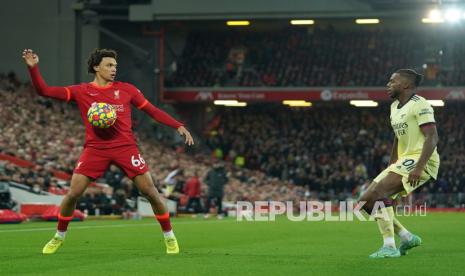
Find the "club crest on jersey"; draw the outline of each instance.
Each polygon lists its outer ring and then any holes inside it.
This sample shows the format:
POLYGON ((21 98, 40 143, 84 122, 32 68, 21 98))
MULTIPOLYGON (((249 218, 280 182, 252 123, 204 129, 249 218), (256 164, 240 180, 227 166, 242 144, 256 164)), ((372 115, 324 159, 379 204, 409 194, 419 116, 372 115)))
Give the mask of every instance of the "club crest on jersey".
POLYGON ((119 91, 120 90, 115 90, 114 93, 114 99, 119 99, 120 98, 119 91))

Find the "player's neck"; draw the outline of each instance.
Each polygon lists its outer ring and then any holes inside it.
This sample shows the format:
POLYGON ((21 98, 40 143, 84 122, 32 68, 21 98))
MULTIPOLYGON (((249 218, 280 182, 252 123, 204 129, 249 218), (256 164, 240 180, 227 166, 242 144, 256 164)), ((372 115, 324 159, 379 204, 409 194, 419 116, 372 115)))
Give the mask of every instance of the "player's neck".
POLYGON ((101 87, 105 87, 111 84, 113 82, 109 81, 108 81, 96 75, 93 81, 91 82, 96 86, 101 87))
POLYGON ((403 93, 399 95, 398 100, 399 101, 401 105, 403 105, 410 100, 410 99, 414 93, 414 91, 408 91, 410 92, 403 93))

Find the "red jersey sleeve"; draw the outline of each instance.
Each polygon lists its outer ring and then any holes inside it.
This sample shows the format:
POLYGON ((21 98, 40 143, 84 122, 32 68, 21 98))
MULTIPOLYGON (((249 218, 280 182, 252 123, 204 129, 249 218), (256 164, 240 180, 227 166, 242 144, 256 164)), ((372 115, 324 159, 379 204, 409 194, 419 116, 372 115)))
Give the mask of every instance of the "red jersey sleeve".
POLYGON ((174 118, 162 110, 157 108, 148 101, 140 91, 135 87, 131 85, 127 85, 132 96, 131 99, 131 103, 139 109, 143 110, 145 112, 155 120, 163 124, 171 127, 175 129, 180 128, 183 124, 174 119, 174 118))
POLYGON ((60 100, 66 101, 70 101, 72 98, 72 90, 68 87, 48 86, 41 76, 38 66, 37 65, 31 68, 29 66, 28 69, 32 83, 37 92, 41 96, 48 97, 60 100))
POLYGON ((67 91, 68 94, 69 92, 70 98, 68 99, 72 100, 77 101, 78 96, 79 94, 83 89, 83 88, 82 84, 75 84, 77 85, 72 85, 64 87, 67 91))

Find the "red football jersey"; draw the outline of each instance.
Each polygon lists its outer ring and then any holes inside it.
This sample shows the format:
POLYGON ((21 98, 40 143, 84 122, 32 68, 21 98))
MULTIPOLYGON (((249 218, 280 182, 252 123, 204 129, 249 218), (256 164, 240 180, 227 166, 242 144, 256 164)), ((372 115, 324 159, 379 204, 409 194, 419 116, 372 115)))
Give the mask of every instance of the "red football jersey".
POLYGON ((78 106, 86 129, 85 146, 97 148, 107 148, 137 144, 132 131, 131 108, 131 104, 140 109, 149 102, 137 88, 130 84, 116 81, 105 87, 99 87, 92 83, 83 83, 79 85, 75 85, 66 87, 69 92, 69 100, 75 101, 78 106), (87 113, 92 104, 101 102, 110 104, 116 109, 117 117, 115 124, 109 128, 97 128, 92 126, 87 119, 87 113))

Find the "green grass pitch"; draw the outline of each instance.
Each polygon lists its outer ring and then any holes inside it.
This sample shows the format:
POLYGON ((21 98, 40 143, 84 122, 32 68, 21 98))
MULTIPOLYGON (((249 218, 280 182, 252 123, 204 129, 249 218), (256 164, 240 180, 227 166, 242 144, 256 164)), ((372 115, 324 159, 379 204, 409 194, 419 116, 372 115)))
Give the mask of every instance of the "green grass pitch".
POLYGON ((221 220, 197 218, 174 218, 173 224, 181 249, 181 254, 176 256, 166 256, 160 229, 156 221, 149 219, 137 221, 91 221, 71 223, 66 242, 55 255, 41 255, 42 246, 53 236, 56 222, 39 222, 16 225, 0 225, 0 275, 165 275, 397 275, 465 275, 465 213, 429 213, 423 217, 400 217, 401 222, 410 230, 423 238, 423 245, 412 250, 408 256, 395 259, 371 260, 367 256, 381 246, 381 238, 375 222, 292 222, 282 217, 275 222, 238 222, 234 219, 221 220))

